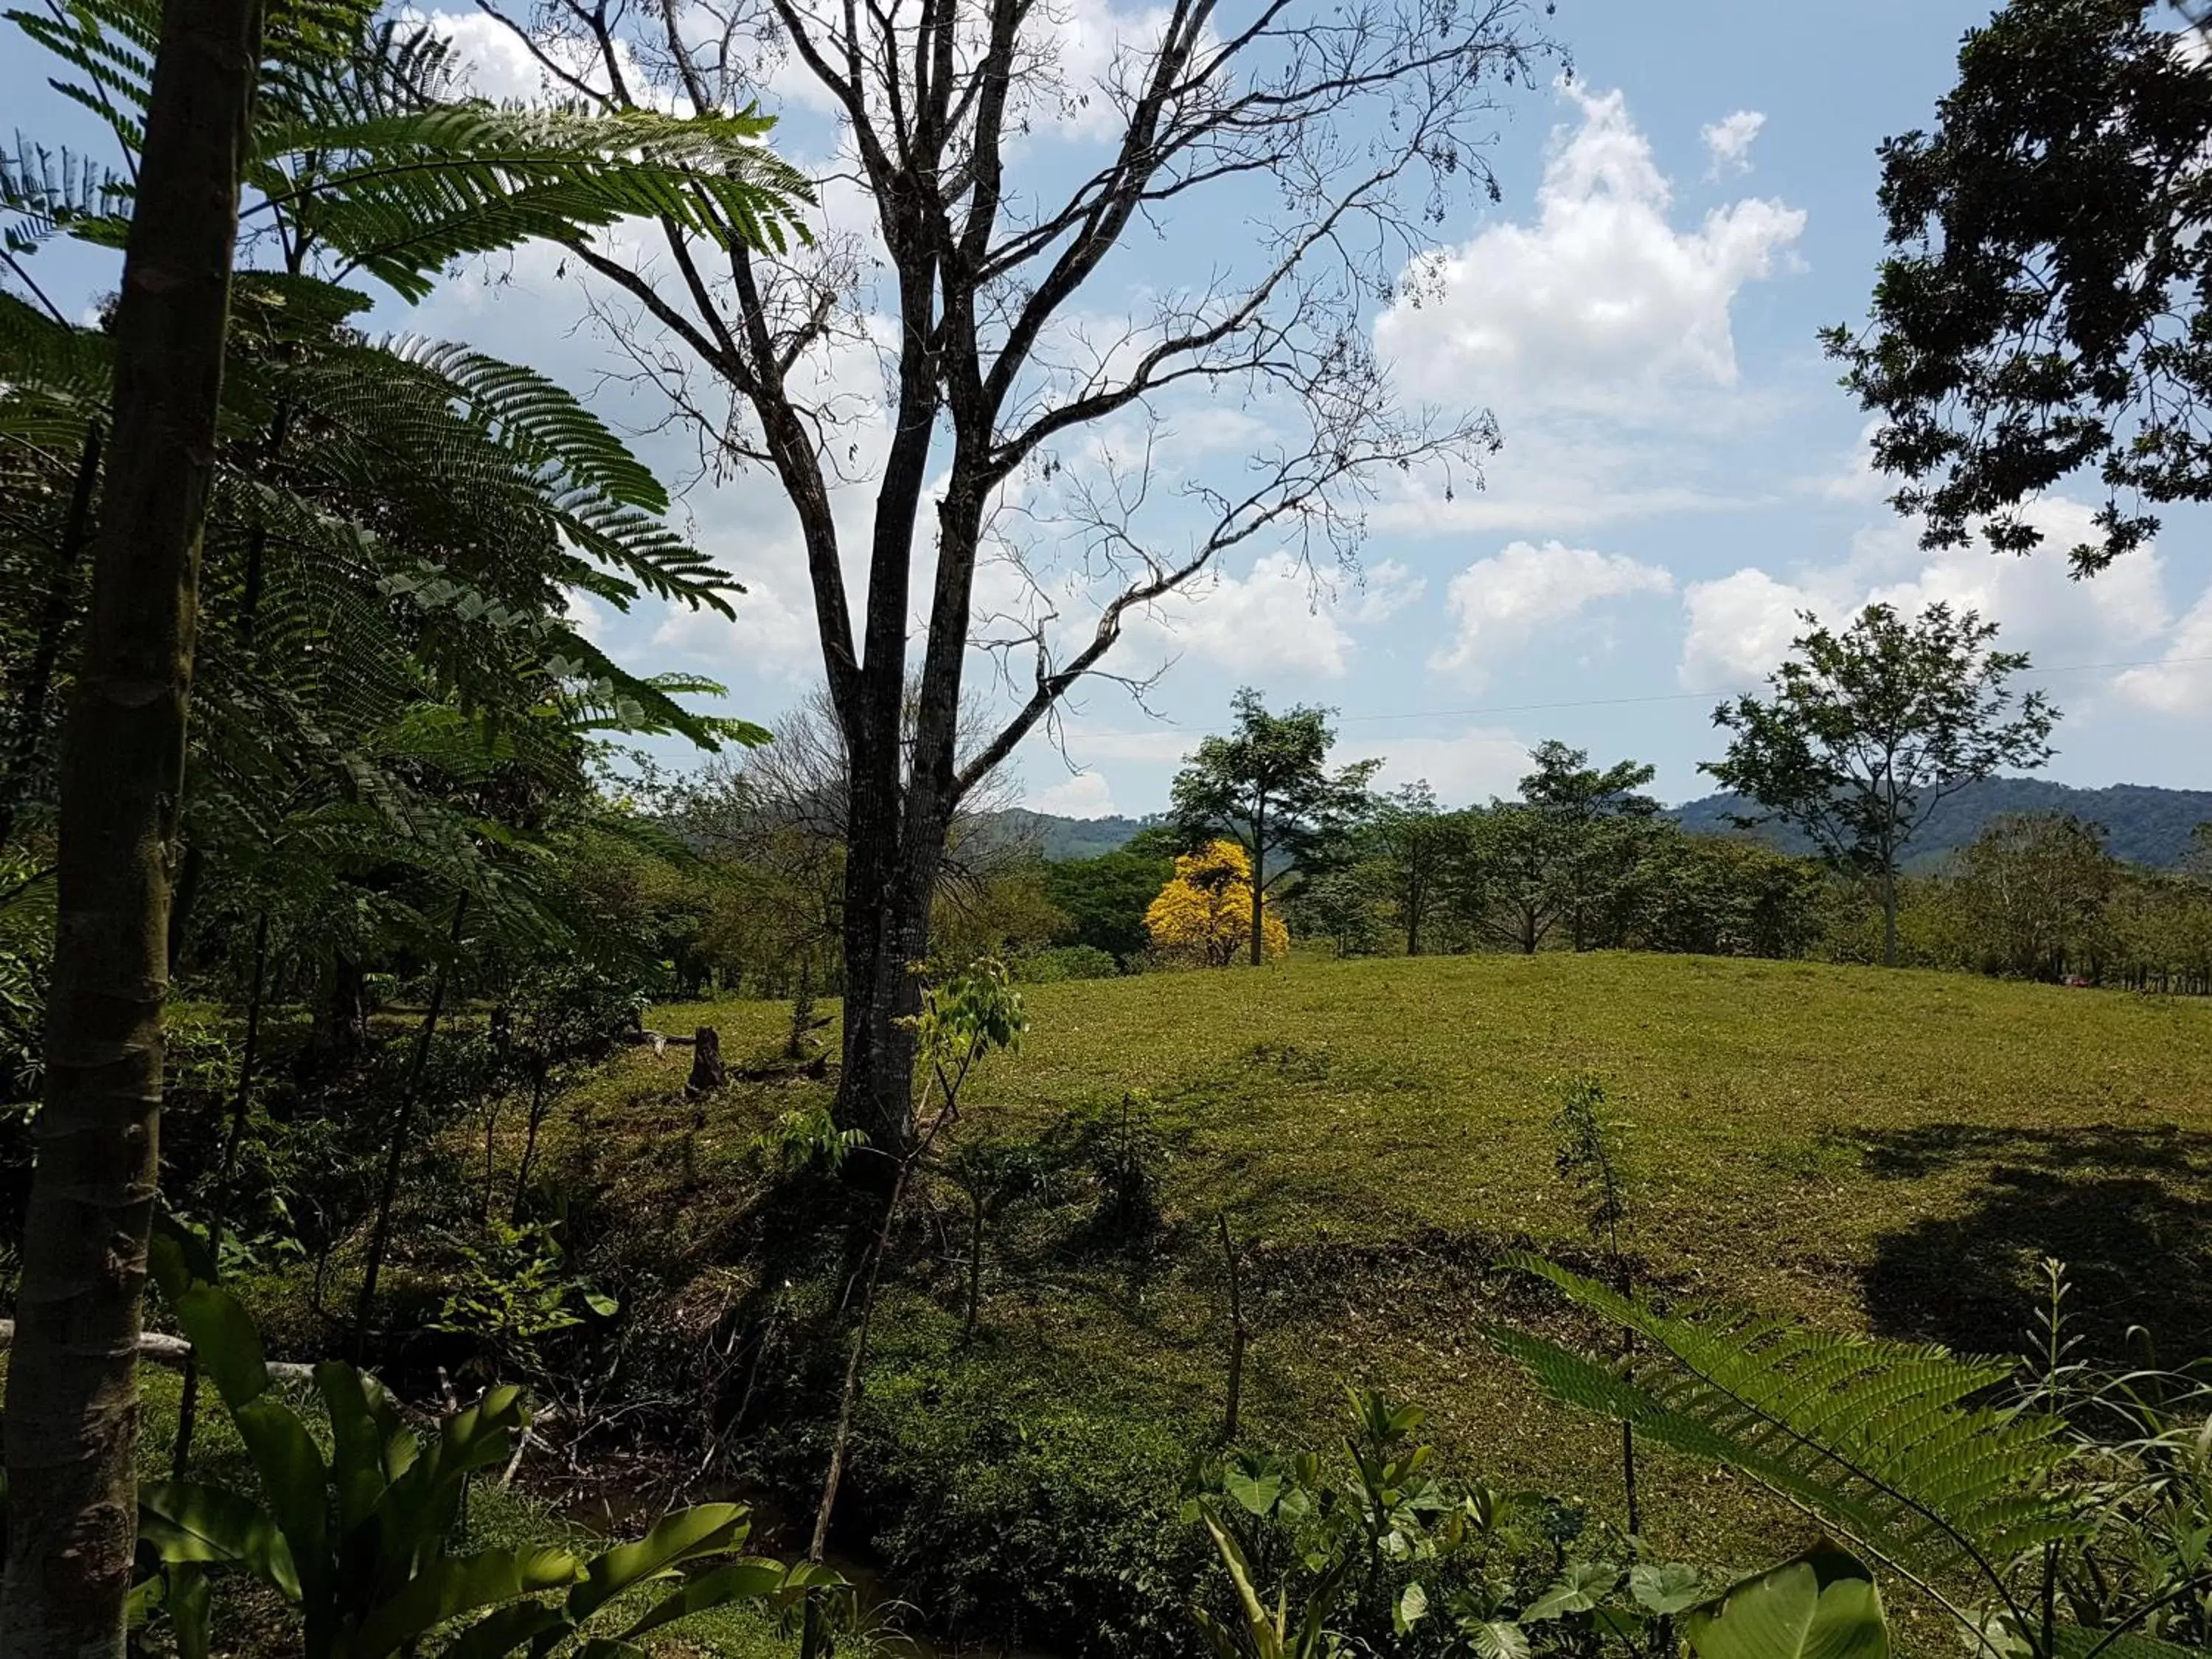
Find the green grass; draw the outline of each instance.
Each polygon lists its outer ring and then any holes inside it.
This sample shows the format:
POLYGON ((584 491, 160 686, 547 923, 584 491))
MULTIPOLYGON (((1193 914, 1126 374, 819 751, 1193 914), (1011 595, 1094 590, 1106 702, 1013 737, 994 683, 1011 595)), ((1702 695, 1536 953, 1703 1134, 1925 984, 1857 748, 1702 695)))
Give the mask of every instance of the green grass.
MULTIPOLYGON (((984 1073, 963 1133, 1032 1134, 1073 1111, 1134 1112, 1166 1146, 1161 1235, 1136 1255, 1073 1249, 1065 1215, 1014 1216, 996 1243, 980 1341, 960 1346, 957 1266, 918 1253, 891 1297, 871 1380, 878 1447, 854 1474, 880 1542, 925 1538, 901 1504, 957 1508, 1006 1454, 975 1450, 1012 1423, 1021 1443, 1071 1419, 1202 1444, 1219 1417, 1228 1318, 1214 1218, 1226 1212, 1244 1254, 1254 1332, 1243 1414, 1250 1437, 1282 1444, 1325 1444, 1343 1382, 1382 1386, 1431 1407, 1435 1436, 1455 1467, 1499 1483, 1583 1493, 1601 1510, 1618 1504, 1608 1441, 1541 1401, 1482 1342, 1478 1323, 1538 1306, 1484 1269, 1510 1243, 1573 1249, 1582 1240, 1576 1200, 1552 1169, 1558 1080, 1593 1072, 1624 1120, 1636 1194, 1632 1243, 1655 1280, 1847 1326, 1979 1348, 2017 1348, 2025 1338, 2037 1260, 2051 1254, 2073 1263, 2091 1341, 2110 1352, 2139 1323, 2174 1361, 2212 1349, 2212 1006, 1927 973, 1686 957, 1551 954, 1285 965, 1032 988, 1028 1042, 984 1073), (946 1417, 990 1419, 963 1454, 946 1417), (965 1457, 969 1473, 922 1480, 927 1459, 965 1457)), ((559 1153, 571 1182, 598 1188, 630 1269, 665 1276, 672 1317, 706 1296, 726 1310, 762 1284, 741 1219, 765 1185, 750 1146, 763 1123, 822 1084, 735 1083, 695 1116, 677 1097, 690 1050, 639 1053, 594 1084, 559 1153)), ((1660 1541, 1726 1562, 1771 1555, 1777 1512, 1710 1470, 1660 1466, 1650 1505, 1660 1541)), ((734 1063, 775 1048, 787 1018, 782 1005, 726 1002, 657 1010, 660 1030, 715 1024, 734 1063)))

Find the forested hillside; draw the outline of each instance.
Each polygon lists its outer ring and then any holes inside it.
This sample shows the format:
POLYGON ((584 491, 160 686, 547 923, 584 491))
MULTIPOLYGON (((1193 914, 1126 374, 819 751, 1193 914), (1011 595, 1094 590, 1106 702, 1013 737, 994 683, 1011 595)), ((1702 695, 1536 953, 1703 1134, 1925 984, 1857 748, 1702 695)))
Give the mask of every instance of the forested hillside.
MULTIPOLYGON (((2010 813, 2061 813, 2100 826, 2106 831, 2106 848, 2118 859, 2156 868, 2175 868, 2189 851, 2191 831, 2200 823, 2212 821, 2212 790, 2178 790, 2126 784, 2086 790, 2032 777, 1995 777, 1966 787, 1939 805, 1912 843, 1905 867, 1923 871, 1973 841, 1993 818, 2010 813)), ((1687 830, 1711 833, 1731 831, 1730 815, 1751 810, 1742 797, 1723 793, 1692 800, 1674 809, 1674 815, 1687 830)), ((1811 842, 1790 825, 1774 824, 1758 830, 1759 836, 1781 850, 1807 854, 1814 850, 1811 842)))
MULTIPOLYGON (((2157 868, 2176 867, 2188 852, 2192 828, 2212 818, 2212 790, 2176 790, 2130 783, 2087 790, 2036 778, 1999 777, 1970 786, 1941 805, 1913 845, 1907 867, 1924 869, 1974 840, 1991 819, 2006 813, 2063 813, 2100 825, 2107 831, 2107 849, 2118 858, 2157 868)), ((1016 808, 1002 816, 1049 860, 1089 858, 1120 848, 1146 825, 1148 819, 1123 817, 1076 818, 1016 808)), ((1686 830, 1705 833, 1733 833, 1729 815, 1750 810, 1741 796, 1723 793, 1693 799, 1671 810, 1686 830)), ((1755 833, 1779 850, 1807 854, 1814 849, 1803 834, 1786 825, 1773 825, 1755 833)))

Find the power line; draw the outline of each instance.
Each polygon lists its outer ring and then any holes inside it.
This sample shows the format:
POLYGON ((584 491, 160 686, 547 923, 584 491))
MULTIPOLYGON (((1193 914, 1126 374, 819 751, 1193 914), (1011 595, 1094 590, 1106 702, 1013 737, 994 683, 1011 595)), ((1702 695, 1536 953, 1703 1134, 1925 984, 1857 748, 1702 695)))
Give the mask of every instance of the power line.
MULTIPOLYGON (((1338 717, 1339 725, 1400 720, 1465 718, 1485 715, 1707 700, 1740 696, 1741 688, 1709 690, 1449 709, 1415 710, 1338 717)), ((2179 665, 2212 662, 2212 656, 2173 657, 2115 662, 2032 667, 2021 672, 2030 676, 2154 666, 2179 665)))

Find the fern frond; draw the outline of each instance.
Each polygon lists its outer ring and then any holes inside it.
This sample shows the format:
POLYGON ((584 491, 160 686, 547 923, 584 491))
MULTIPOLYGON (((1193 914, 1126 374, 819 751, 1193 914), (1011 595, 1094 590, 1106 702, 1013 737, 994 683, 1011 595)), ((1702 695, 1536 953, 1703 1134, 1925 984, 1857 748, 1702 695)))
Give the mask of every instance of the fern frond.
POLYGON ((2008 1602, 2008 1569, 2018 1556, 2045 1543, 2086 1535, 2089 1521, 2053 1478, 2068 1453, 2058 1420, 1980 1402, 2015 1373, 2011 1361, 1957 1356, 1942 1348, 1826 1333, 1796 1322, 1718 1310, 1694 1318, 1668 1315, 1536 1255, 1517 1254, 1506 1263, 1550 1280, 1577 1304, 1636 1334, 1647 1346, 1634 1360, 1598 1361, 1526 1333, 1492 1328, 1486 1334, 1558 1400, 1629 1424, 1647 1438, 1741 1471, 1932 1589, 1971 1573, 2008 1602))

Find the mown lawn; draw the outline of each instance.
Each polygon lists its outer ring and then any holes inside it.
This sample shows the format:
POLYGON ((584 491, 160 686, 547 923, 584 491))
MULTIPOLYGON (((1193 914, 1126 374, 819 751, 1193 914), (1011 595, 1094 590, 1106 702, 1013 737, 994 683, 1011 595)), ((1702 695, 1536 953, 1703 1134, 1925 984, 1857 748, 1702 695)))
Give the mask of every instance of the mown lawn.
MULTIPOLYGON (((1033 1135, 1073 1112, 1122 1113, 1161 1146, 1161 1229, 1134 1249, 1083 1251, 1046 1219, 1009 1215, 994 1243, 981 1339, 962 1346, 957 1200, 945 1193, 945 1261, 918 1255, 894 1293, 869 1386, 909 1439, 915 1412, 978 1399, 1030 1425, 1127 1422, 1196 1446, 1218 1421, 1229 1317, 1215 1218, 1225 1213, 1243 1255, 1253 1335, 1243 1413, 1249 1437, 1283 1444, 1322 1444, 1345 1382, 1385 1387, 1430 1406, 1437 1439, 1462 1472, 1618 1503, 1608 1440, 1537 1400, 1482 1340, 1485 1319, 1547 1317, 1543 1306, 1486 1268, 1498 1249, 1520 1241, 1571 1250, 1583 1240, 1577 1200, 1554 1173, 1549 1124, 1563 1078, 1594 1073, 1621 1116, 1635 1189, 1632 1244, 1656 1281, 1853 1327, 1985 1349, 2023 1345, 2042 1256, 2070 1263, 2086 1335, 2111 1352, 2139 1325, 2169 1361, 2212 1351, 2212 1003, 1822 965, 1633 956, 1553 954, 1285 965, 1031 988, 1028 1042, 983 1076, 963 1135, 1033 1135)), ((697 1115, 674 1098, 690 1050, 629 1058, 599 1084, 567 1153, 574 1176, 606 1183, 613 1220, 650 1228, 670 1269, 747 1278, 727 1227, 759 1127, 823 1083, 735 1083, 697 1115)), ((1661 1468, 1649 1532, 1711 1560, 1771 1557, 1776 1512, 1709 1471, 1661 1468)), ((787 1017, 781 1005, 723 1003, 659 1009, 661 1030, 716 1024, 734 1061, 774 1049, 787 1017)))

